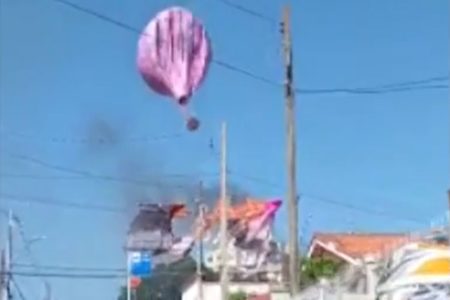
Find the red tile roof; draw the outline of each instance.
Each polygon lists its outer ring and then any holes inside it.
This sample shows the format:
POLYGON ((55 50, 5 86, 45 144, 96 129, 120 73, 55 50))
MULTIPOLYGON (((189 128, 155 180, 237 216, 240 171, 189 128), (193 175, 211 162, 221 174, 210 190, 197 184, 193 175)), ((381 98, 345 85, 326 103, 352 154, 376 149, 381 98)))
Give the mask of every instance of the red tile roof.
POLYGON ((331 243, 335 248, 335 250, 353 258, 359 258, 368 255, 374 255, 382 253, 385 251, 389 251, 404 244, 410 240, 409 236, 406 234, 383 234, 373 233, 369 234, 365 233, 318 233, 314 235, 311 246, 314 246, 314 241, 318 241, 324 244, 328 244, 331 243))

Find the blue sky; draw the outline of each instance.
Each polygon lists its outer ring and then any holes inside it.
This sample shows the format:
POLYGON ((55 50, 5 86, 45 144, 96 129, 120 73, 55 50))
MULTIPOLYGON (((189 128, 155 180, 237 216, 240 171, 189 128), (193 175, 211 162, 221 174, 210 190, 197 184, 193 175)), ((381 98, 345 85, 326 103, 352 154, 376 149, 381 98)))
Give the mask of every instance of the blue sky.
MULTIPOLYGON (((176 181, 167 174, 191 174, 183 183, 201 179, 210 184, 217 179, 219 163, 209 146, 211 138, 217 148, 221 121, 228 121, 230 179, 257 197, 285 196, 283 90, 212 64, 206 81, 193 100, 193 109, 202 121, 201 131, 189 134, 173 104, 147 89, 136 70, 135 61, 137 35, 49 0, 1 0, 0 104, 0 155, 1 193, 21 196, 22 202, 0 198, 1 209, 12 208, 20 216, 29 236, 46 234, 47 240, 34 244, 33 252, 40 264, 114 267, 124 265, 122 245, 129 214, 49 206, 27 201, 30 197, 58 201, 123 207, 140 195, 167 196, 166 190, 176 190, 176 181), (74 174, 56 170, 54 166, 116 176, 132 175, 151 181, 148 186, 90 178, 73 179, 74 174), (119 142, 106 145, 99 144, 99 135, 111 133, 119 137, 119 142), (45 161, 51 167, 21 159, 17 155, 45 161), (172 138, 154 140, 166 134, 172 138)), ((301 212, 302 232, 308 235, 314 231, 401 231, 422 228, 433 218, 444 214, 449 177, 449 118, 448 89, 374 95, 297 95, 298 136, 298 185, 302 193, 301 212), (375 215, 373 210, 386 213, 375 215)), ((319 1, 305 0, 293 3, 292 23, 296 86, 304 88, 364 87, 448 75, 449 31, 449 2, 445 0, 375 1, 319 1)), ((202 19, 211 36, 215 57, 281 83, 282 77, 281 44, 277 26, 229 7, 218 1, 73 0, 73 1, 140 29, 157 11, 174 4, 186 6, 202 19)), ((100 300, 114 299, 121 281, 50 279, 57 299, 74 300, 87 296, 100 300)), ((282 1, 241 0, 240 4, 276 19, 281 15, 282 1)), ((22 280, 25 294, 32 299, 38 299, 42 289, 40 280, 22 280)), ((283 208, 276 224, 277 236, 286 236, 286 214, 283 208)), ((28 262, 19 243, 17 261, 28 262)))

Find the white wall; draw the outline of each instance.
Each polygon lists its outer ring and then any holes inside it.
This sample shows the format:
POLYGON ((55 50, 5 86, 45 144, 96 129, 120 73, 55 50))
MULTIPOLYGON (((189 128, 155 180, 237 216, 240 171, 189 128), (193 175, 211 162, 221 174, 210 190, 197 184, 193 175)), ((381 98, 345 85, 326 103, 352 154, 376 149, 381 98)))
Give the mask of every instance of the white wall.
MULTIPOLYGON (((270 292, 269 284, 265 283, 229 283, 229 292, 232 293, 242 291, 248 294, 266 294, 270 292)), ((221 300, 221 291, 219 283, 203 283, 203 300, 221 300)), ((182 296, 182 300, 199 300, 199 287, 196 281, 195 283, 185 289, 182 296)))

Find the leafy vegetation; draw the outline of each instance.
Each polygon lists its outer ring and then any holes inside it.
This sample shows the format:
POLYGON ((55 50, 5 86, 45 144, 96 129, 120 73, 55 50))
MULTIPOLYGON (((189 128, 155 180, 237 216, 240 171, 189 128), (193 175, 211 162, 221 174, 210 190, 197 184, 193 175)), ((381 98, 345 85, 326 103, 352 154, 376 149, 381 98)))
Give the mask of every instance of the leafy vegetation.
POLYGON ((310 285, 316 282, 322 278, 331 278, 335 276, 339 270, 340 264, 330 259, 320 258, 316 258, 306 259, 306 258, 301 261, 300 265, 301 279, 301 283, 302 287, 310 285))
MULTIPOLYGON (((196 261, 189 257, 173 265, 156 269, 153 275, 149 278, 144 279, 136 292, 137 298, 133 300, 180 300, 182 295, 182 289, 185 284, 195 276, 196 270, 196 261)), ((313 258, 311 259, 302 259, 300 265, 299 270, 301 273, 301 286, 305 287, 315 283, 321 278, 330 278, 336 275, 339 270, 340 265, 333 260, 320 258, 313 258)), ((218 281, 219 276, 206 268, 203 268, 204 272, 203 280, 210 281, 218 281)), ((247 296, 244 292, 238 292, 230 295, 229 300, 246 300, 247 296)), ((118 300, 126 300, 126 287, 122 287, 118 300)))
POLYGON ((246 293, 242 292, 243 291, 240 291, 233 293, 229 295, 229 300, 246 300, 247 298, 247 297, 246 293))

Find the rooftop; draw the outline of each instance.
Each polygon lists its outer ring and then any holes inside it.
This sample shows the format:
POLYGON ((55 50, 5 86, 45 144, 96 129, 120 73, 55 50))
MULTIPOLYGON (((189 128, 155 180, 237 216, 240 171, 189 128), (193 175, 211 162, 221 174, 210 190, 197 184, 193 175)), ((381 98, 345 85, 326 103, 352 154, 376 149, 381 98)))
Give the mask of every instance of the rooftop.
POLYGON ((316 233, 313 238, 308 252, 310 256, 317 251, 317 247, 334 252, 337 252, 337 255, 342 254, 350 259, 356 259, 364 257, 368 255, 377 255, 385 251, 389 251, 411 240, 409 234, 397 233, 399 234, 382 233, 316 233))

